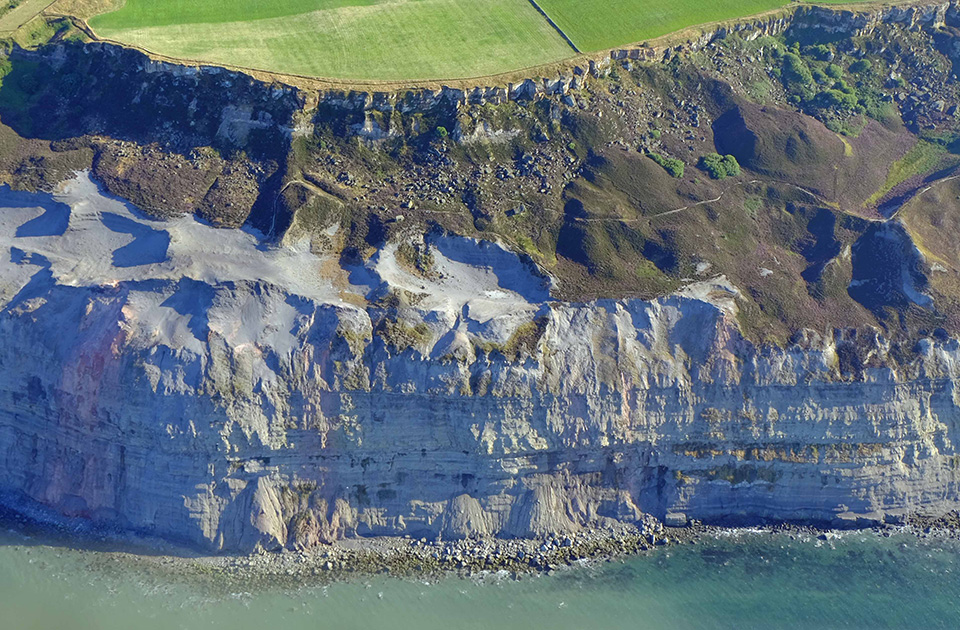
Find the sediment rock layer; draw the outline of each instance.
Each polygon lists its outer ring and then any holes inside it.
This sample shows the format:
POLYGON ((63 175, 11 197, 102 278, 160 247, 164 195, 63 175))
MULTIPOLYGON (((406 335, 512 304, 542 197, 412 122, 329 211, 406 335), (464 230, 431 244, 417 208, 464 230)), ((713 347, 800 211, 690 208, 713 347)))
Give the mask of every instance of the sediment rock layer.
POLYGON ((533 536, 653 517, 728 522, 763 520, 871 523, 919 510, 943 511, 954 506, 958 480, 957 422, 960 345, 950 340, 923 342, 909 363, 888 356, 886 342, 874 331, 805 332, 789 348, 759 348, 739 335, 736 288, 719 276, 660 299, 563 303, 552 300, 548 275, 497 245, 436 233, 425 238, 415 265, 397 244, 387 245, 364 266, 321 275, 325 260, 304 250, 263 248, 253 233, 216 231, 190 217, 156 224, 118 201, 104 198, 83 175, 57 197, 13 195, 3 201, 0 241, 12 254, 0 264, 0 487, 4 501, 37 503, 61 515, 148 533, 210 550, 303 547, 354 535, 533 536))

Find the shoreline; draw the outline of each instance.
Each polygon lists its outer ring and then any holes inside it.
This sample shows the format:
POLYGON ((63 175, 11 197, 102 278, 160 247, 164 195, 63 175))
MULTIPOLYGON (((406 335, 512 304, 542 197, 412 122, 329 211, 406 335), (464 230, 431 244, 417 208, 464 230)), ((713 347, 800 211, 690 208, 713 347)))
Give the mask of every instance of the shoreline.
POLYGON ((903 524, 831 530, 813 525, 784 523, 739 527, 707 525, 694 521, 683 527, 648 525, 643 529, 628 525, 536 539, 468 539, 452 541, 383 537, 348 539, 309 550, 260 551, 249 555, 210 555, 162 541, 126 533, 106 533, 38 521, 19 513, 0 513, 0 526, 11 536, 21 539, 8 544, 56 547, 93 556, 92 565, 113 568, 120 566, 205 585, 223 591, 310 587, 382 577, 433 582, 444 578, 516 580, 624 560, 664 549, 750 535, 780 535, 796 541, 832 546, 832 542, 849 535, 868 534, 886 538, 905 534, 920 540, 960 541, 960 512, 952 511, 938 517, 916 514, 907 518, 903 524))

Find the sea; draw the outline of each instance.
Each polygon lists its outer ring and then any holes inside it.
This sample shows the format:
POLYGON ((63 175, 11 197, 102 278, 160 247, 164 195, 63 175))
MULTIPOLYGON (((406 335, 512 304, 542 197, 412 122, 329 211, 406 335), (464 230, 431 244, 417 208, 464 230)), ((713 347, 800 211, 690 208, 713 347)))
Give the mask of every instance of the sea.
POLYGON ((4 630, 150 630, 155 629, 310 630, 438 630, 467 629, 634 630, 960 628, 960 541, 922 540, 906 533, 885 537, 873 532, 848 533, 834 539, 740 530, 704 539, 696 544, 661 548, 643 555, 569 568, 546 575, 521 577, 498 574, 466 578, 455 576, 431 579, 380 577, 333 583, 221 583, 222 578, 188 575, 111 551, 82 549, 35 539, 15 531, 0 532, 0 627, 4 630))

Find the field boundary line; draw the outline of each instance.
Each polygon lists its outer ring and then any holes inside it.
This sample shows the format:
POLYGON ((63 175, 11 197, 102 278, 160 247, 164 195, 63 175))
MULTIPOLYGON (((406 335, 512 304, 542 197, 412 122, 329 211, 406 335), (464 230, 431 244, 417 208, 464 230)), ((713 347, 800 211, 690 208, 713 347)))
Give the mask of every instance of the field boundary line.
POLYGON ((577 54, 582 54, 582 52, 571 39, 547 13, 539 4, 536 0, 528 0, 529 2, 537 12, 541 14, 548 23, 565 41, 577 54))
POLYGON ((152 60, 182 66, 205 68, 218 68, 241 72, 258 79, 280 82, 296 87, 306 87, 291 80, 297 79, 309 84, 310 89, 321 89, 364 90, 377 88, 384 90, 439 89, 443 87, 455 87, 466 90, 493 82, 498 84, 519 83, 540 72, 560 75, 561 69, 570 70, 576 63, 605 56, 599 55, 588 56, 582 53, 552 62, 525 67, 500 73, 453 78, 395 79, 344 79, 267 70, 260 68, 167 55, 153 51, 143 46, 101 36, 83 19, 69 14, 46 12, 45 16, 68 19, 88 36, 92 42, 111 45, 139 52, 152 60))
POLYGON ((54 0, 43 3, 43 1, 39 2, 31 3, 31 0, 26 0, 24 3, 13 9, 0 18, 0 25, 2 25, 11 15, 15 16, 19 8, 31 6, 34 4, 38 5, 43 4, 43 6, 34 12, 29 14, 29 16, 22 20, 13 28, 0 26, 0 32, 4 34, 14 33, 20 28, 38 16, 51 7, 60 0, 54 0))
POLYGON ((54 0, 44 15, 69 19, 93 41, 140 52, 153 60, 185 66, 222 68, 247 74, 261 81, 278 82, 308 90, 366 90, 375 89, 391 92, 418 89, 439 89, 446 87, 468 90, 473 88, 518 83, 537 76, 545 78, 567 74, 582 64, 612 59, 615 51, 637 47, 656 52, 675 46, 681 46, 697 36, 728 25, 742 24, 778 16, 788 19, 804 6, 819 6, 833 10, 870 11, 867 7, 886 6, 923 6, 931 4, 935 0, 862 0, 841 4, 818 5, 816 0, 797 0, 778 8, 752 15, 721 20, 695 25, 653 38, 588 52, 581 51, 539 5, 536 0, 527 0, 558 32, 576 53, 568 58, 487 74, 468 76, 372 79, 309 75, 178 56, 166 55, 135 44, 100 36, 86 20, 77 16, 49 10, 57 5, 60 0, 54 0))

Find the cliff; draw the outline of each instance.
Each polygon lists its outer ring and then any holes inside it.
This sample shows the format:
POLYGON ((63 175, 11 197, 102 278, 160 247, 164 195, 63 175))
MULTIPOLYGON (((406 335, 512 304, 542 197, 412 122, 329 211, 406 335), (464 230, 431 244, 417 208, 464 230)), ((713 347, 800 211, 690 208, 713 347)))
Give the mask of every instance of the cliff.
POLYGON ((321 275, 331 261, 299 248, 262 249, 253 233, 217 231, 188 216, 159 225, 121 202, 104 196, 82 175, 55 197, 5 193, 0 238, 11 253, 0 272, 0 481, 7 503, 37 503, 58 513, 219 550, 302 547, 354 535, 532 536, 654 516, 720 522, 788 521, 866 524, 952 507, 958 492, 957 383, 960 346, 955 341, 925 342, 907 364, 892 358, 881 335, 867 332, 805 332, 784 349, 759 348, 740 336, 736 315, 739 291, 720 276, 658 299, 562 303, 551 298, 552 279, 532 263, 495 245, 434 231, 421 242, 387 244, 364 265, 321 275), (390 296, 403 296, 417 306, 390 306, 390 296))
POLYGON ((855 12, 801 7, 785 16, 713 28, 687 41, 618 51, 561 75, 490 87, 453 87, 374 93, 296 88, 217 68, 180 66, 111 45, 56 41, 35 50, 12 49, 0 70, 0 180, 28 193, 0 190, 0 499, 4 506, 158 536, 214 551, 310 546, 352 536, 533 536, 644 521, 741 523, 789 521, 861 526, 956 508, 959 459, 955 444, 960 313, 960 254, 951 235, 960 229, 960 89, 953 75, 960 48, 960 21, 954 4, 935 3, 855 12), (734 157, 738 174, 715 178, 702 161, 717 152, 734 157))

